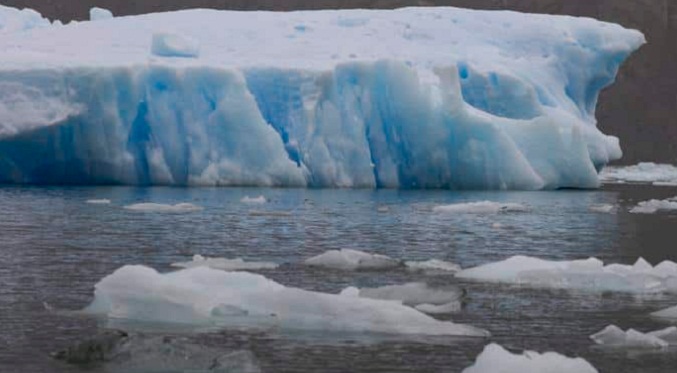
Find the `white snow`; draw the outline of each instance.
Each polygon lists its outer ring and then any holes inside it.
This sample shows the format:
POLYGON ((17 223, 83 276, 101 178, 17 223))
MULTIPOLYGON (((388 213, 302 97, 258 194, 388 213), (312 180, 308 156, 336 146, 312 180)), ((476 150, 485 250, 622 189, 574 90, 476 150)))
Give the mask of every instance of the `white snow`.
POLYGON ((241 200, 242 203, 255 204, 263 204, 267 203, 267 201, 266 197, 261 195, 262 196, 254 197, 244 196, 241 200))
POLYGON ((361 251, 350 249, 342 249, 340 250, 332 250, 306 260, 305 264, 311 266, 322 267, 341 270, 363 270, 386 269, 402 266, 402 262, 384 255, 377 254, 373 254, 361 251))
POLYGON ((542 354, 532 351, 526 351, 520 355, 511 353, 500 346, 496 344, 489 344, 478 357, 474 365, 462 371, 465 373, 597 373, 598 371, 589 363, 581 358, 570 358, 554 352, 547 352, 542 354))
POLYGON ((124 205, 124 209, 135 211, 146 212, 169 213, 186 213, 195 212, 203 210, 203 208, 199 206, 189 203, 180 203, 173 205, 169 204, 149 203, 139 203, 125 206, 124 205))
MULTIPOLYGON (((613 82, 621 62, 646 41, 640 32, 586 18, 442 8, 408 8, 393 10, 337 10, 289 12, 243 12, 200 9, 108 19, 6 33, 0 39, 0 141, 12 145, 0 147, 0 183, 65 183, 66 174, 84 183, 165 185, 492 189, 545 189, 599 186, 598 170, 622 154, 617 138, 604 135, 597 129, 594 115, 599 91, 613 82), (40 172, 47 167, 69 172, 40 172)), ((24 30, 35 25, 12 13, 24 30)))
POLYGON ((20 10, 15 8, 0 5, 0 34, 4 38, 8 36, 11 33, 26 31, 33 29, 47 27, 51 25, 51 22, 36 11, 28 8, 20 10))
POLYGON ((673 327, 648 333, 643 333, 633 329, 629 329, 625 331, 614 325, 610 325, 601 331, 590 336, 590 337, 596 344, 615 347, 638 348, 656 348, 663 349, 668 347, 670 342, 662 338, 673 339, 677 328, 673 327))
POLYGON ((406 261, 405 265, 409 270, 413 271, 424 272, 428 274, 445 274, 454 273, 460 271, 461 267, 457 264, 450 262, 440 260, 436 259, 431 259, 424 261, 406 261))
POLYGON ((368 332, 398 334, 488 336, 488 332, 471 326, 439 321, 412 308, 389 301, 358 298, 308 291, 284 286, 262 276, 245 272, 226 272, 203 267, 187 269, 165 274, 161 274, 151 268, 140 266, 125 266, 100 281, 95 287, 95 300, 85 311, 94 314, 104 315, 110 318, 150 322, 163 322, 224 327, 272 327, 299 330, 320 330, 364 333, 368 332))
POLYGON ((109 10, 104 8, 94 7, 90 9, 89 13, 90 17, 90 21, 95 21, 106 20, 114 18, 113 13, 109 10))
POLYGON ((633 166, 617 167, 608 167, 603 170, 600 176, 601 180, 605 183, 647 183, 659 186, 672 186, 677 185, 677 167, 669 164, 658 164, 650 162, 644 162, 633 166))
POLYGON ((460 203, 435 206, 432 211, 437 213, 456 214, 468 213, 472 214, 492 214, 508 212, 524 212, 528 211, 528 207, 522 204, 514 203, 502 203, 487 201, 483 201, 479 202, 460 203))
POLYGON ((192 261, 186 262, 173 263, 172 267, 184 268, 207 267, 209 268, 230 271, 254 270, 267 269, 274 269, 278 267, 278 264, 270 262, 247 262, 240 258, 233 259, 219 258, 210 258, 199 255, 194 255, 192 261))
POLYGON ((672 211, 677 210, 677 197, 673 197, 665 200, 658 200, 654 199, 647 201, 640 202, 637 206, 633 207, 630 211, 631 213, 642 214, 651 214, 655 213, 659 211, 672 211))
POLYGON ((111 202, 111 200, 107 199, 89 199, 91 200, 87 200, 86 203, 91 204, 95 204, 99 205, 106 204, 110 204, 111 202))
POLYGON ((601 260, 594 258, 584 260, 564 261, 550 261, 537 258, 521 256, 515 256, 506 260, 488 264, 464 270, 455 275, 459 278, 481 281, 496 282, 528 286, 591 291, 612 291, 638 293, 648 293, 677 292, 677 264, 670 261, 665 261, 654 267, 641 258, 633 265, 610 264, 605 266, 601 260))
POLYGON ((194 58, 199 57, 200 49, 199 43, 195 40, 189 37, 181 35, 169 33, 153 33, 151 50, 153 55, 163 57, 171 57, 194 58))

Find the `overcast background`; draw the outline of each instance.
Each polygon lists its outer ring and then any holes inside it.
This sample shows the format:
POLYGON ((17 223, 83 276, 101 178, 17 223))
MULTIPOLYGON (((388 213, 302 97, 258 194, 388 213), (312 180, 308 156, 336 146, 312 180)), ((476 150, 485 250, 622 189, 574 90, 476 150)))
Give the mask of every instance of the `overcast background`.
POLYGON ((642 161, 677 163, 677 38, 677 1, 673 0, 147 0, 146 0, 0 0, 3 5, 22 8, 29 7, 37 10, 47 17, 64 21, 87 19, 89 9, 94 6, 108 8, 116 15, 127 15, 198 7, 209 8, 247 10, 282 10, 356 8, 391 8, 416 5, 421 6, 445 5, 481 9, 506 9, 530 12, 587 16, 618 23, 630 28, 638 29, 645 33, 649 43, 633 56, 622 69, 616 84, 602 94, 597 115, 603 132, 620 137, 625 156, 621 162, 627 164, 642 161))

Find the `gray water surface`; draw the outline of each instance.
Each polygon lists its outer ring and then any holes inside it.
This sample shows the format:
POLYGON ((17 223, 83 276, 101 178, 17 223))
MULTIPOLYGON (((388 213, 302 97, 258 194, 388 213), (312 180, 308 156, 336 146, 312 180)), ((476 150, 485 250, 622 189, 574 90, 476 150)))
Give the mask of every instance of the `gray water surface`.
MULTIPOLYGON (((406 260, 443 259, 468 267, 518 255, 567 260, 596 256, 606 262, 633 263, 640 255, 653 264, 667 259, 677 261, 677 214, 632 215, 627 210, 641 200, 677 196, 676 188, 616 186, 596 191, 515 192, 386 191, 350 190, 126 188, 122 187, 72 188, 0 187, 0 372, 103 372, 121 368, 102 365, 84 367, 68 365, 53 359, 49 355, 110 327, 133 328, 62 311, 83 309, 93 298, 93 287, 99 280, 125 264, 142 264, 167 272, 173 262, 190 260, 193 254, 281 263, 278 269, 259 272, 285 285, 333 293, 349 286, 366 287, 425 280, 433 286, 460 285, 469 291, 463 310, 450 319, 490 330, 493 341, 513 350, 552 351, 585 358, 603 372, 673 372, 677 366, 677 350, 655 352, 599 349, 587 337, 609 324, 646 331, 669 326, 648 317, 648 313, 677 304, 676 295, 641 297, 625 294, 572 292, 530 289, 491 284, 465 283, 448 276, 434 277, 398 270, 362 272, 343 272, 306 268, 301 261, 327 250, 345 248, 364 250, 406 260), (431 211, 436 205, 484 200, 522 203, 530 207, 530 212, 491 214, 438 214, 431 211), (176 203, 188 202, 204 207, 202 211, 184 214, 145 213, 127 210, 121 207, 137 202, 176 203), (616 214, 594 213, 588 208, 598 203, 621 206, 616 214), (244 196, 256 197, 263 194, 270 202, 262 205, 240 203, 244 196), (111 205, 86 204, 87 199, 111 199, 111 205), (49 312, 44 303, 60 311, 49 312)), ((476 339, 331 334, 285 331, 237 330, 194 331, 171 325, 138 327, 151 335, 177 335, 207 349, 252 351, 264 372, 458 372, 472 364, 488 340, 476 339)))

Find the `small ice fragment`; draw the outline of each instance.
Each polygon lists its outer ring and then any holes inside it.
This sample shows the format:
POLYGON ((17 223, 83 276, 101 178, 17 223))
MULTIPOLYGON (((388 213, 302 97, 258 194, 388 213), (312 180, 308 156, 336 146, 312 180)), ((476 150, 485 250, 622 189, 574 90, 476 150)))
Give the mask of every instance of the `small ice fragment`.
POLYGON ((107 199, 89 199, 91 200, 87 200, 86 203, 91 204, 95 204, 99 205, 104 204, 110 204, 111 202, 111 200, 107 199))
POLYGON ((168 213, 184 213, 195 212, 203 210, 203 208, 199 206, 189 203, 181 203, 174 205, 167 204, 149 203, 139 203, 125 206, 124 205, 124 209, 135 211, 145 212, 168 213))
POLYGON ((611 204, 599 204, 597 205, 593 205, 589 207, 589 211, 599 213, 603 213, 610 214, 615 212, 617 207, 611 204))
POLYGON ((274 269, 278 267, 278 264, 270 262, 247 262, 240 258, 233 259, 219 258, 209 258, 198 255, 193 255, 193 261, 173 263, 172 267, 185 268, 205 267, 227 271, 253 270, 270 269, 274 269))
POLYGON ((241 199, 242 204, 243 203, 254 204, 265 204, 268 200, 263 195, 256 197, 252 197, 246 196, 241 199))
POLYGON ((510 212, 525 212, 529 210, 525 205, 514 203, 500 203, 488 201, 484 201, 480 202, 461 203, 435 206, 432 212, 439 213, 459 213, 482 214, 492 214, 510 212))
POLYGON ((630 329, 626 332, 614 325, 609 325, 606 328, 599 332, 590 336, 591 339, 596 343, 600 345, 631 348, 665 348, 670 344, 652 333, 642 333, 633 329, 630 329))
POLYGON ((630 210, 631 213, 640 214, 651 214, 655 213, 659 211, 672 211, 677 210, 677 201, 671 198, 672 199, 661 200, 651 199, 653 200, 645 201, 641 202, 636 206, 630 210))
POLYGON ((412 271, 418 271, 428 273, 455 273, 463 269, 457 264, 436 259, 431 259, 426 261, 409 261, 405 262, 406 268, 412 271))
POLYGON ((332 250, 306 260, 305 265, 344 270, 351 270, 384 269, 397 267, 402 265, 401 261, 396 260, 384 255, 367 253, 362 251, 347 249, 332 250))

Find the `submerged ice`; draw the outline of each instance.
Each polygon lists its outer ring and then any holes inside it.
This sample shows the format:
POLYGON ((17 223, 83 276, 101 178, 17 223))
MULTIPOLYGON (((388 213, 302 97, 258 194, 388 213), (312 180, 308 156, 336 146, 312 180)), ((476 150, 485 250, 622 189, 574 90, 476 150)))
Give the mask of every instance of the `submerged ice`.
POLYGON ((295 330, 325 330, 361 333, 365 332, 395 334, 451 335, 484 337, 490 335, 486 331, 470 326, 444 321, 439 321, 412 308, 389 301, 349 297, 286 287, 262 276, 245 272, 226 272, 204 267, 193 268, 165 274, 143 266, 124 266, 100 281, 95 287, 95 299, 85 310, 89 313, 103 315, 111 318, 147 322, 164 322, 223 327, 276 327, 295 330))
MULTIPOLYGON (((279 13, 194 10, 118 18, 21 31, 31 25, 11 28, 0 40, 0 182, 18 183, 182 185, 248 185, 267 186, 531 189, 599 186, 597 171, 622 155, 617 138, 603 135, 596 127, 595 109, 599 92, 613 82, 620 63, 645 42, 641 33, 591 19, 445 8, 407 8, 395 10, 352 10, 279 13)), ((1 9, 0 27, 22 16, 1 9)))

